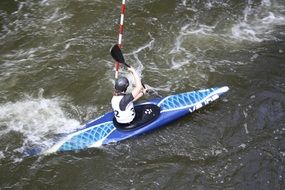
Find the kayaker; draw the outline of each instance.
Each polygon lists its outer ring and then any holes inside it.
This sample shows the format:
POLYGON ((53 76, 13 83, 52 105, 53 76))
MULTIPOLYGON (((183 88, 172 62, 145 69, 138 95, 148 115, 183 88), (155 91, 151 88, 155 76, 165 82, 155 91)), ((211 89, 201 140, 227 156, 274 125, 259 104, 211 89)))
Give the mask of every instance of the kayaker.
POLYGON ((145 94, 147 90, 143 88, 140 77, 133 67, 129 67, 127 71, 131 72, 134 78, 135 82, 135 86, 131 93, 126 93, 127 89, 129 85, 129 81, 126 77, 122 77, 118 78, 115 82, 115 87, 112 100, 111 101, 112 106, 116 120, 119 124, 128 125, 126 124, 131 124, 136 115, 133 102, 134 102, 140 98, 145 94))

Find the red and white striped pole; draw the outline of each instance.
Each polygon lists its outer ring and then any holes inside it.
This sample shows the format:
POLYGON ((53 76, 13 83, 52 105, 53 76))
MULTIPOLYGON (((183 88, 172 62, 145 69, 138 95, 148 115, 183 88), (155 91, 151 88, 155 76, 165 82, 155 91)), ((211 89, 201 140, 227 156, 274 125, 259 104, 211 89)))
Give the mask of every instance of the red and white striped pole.
MULTIPOLYGON (((121 49, 122 46, 122 38, 124 29, 123 26, 124 19, 125 7, 125 0, 122 0, 121 12, 120 23, 119 35, 118 40, 118 44, 121 49)), ((117 61, 116 66, 116 71, 115 76, 116 80, 118 78, 119 68, 119 64, 117 61)))

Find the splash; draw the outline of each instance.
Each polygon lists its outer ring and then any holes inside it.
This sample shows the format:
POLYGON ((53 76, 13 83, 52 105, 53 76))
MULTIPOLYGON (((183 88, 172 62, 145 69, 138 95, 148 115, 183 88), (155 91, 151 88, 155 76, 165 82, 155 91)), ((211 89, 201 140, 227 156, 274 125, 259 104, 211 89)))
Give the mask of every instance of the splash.
POLYGON ((39 98, 26 97, 26 98, 20 101, 16 102, 10 102, 0 105, 0 138, 7 139, 3 142, 7 145, 1 146, 4 150, 0 150, 0 158, 4 158, 5 153, 10 151, 19 152, 25 151, 23 150, 32 146, 47 147, 52 144, 51 137, 56 134, 70 132, 74 130, 80 126, 80 124, 77 120, 69 118, 67 114, 63 109, 62 100, 58 98, 52 99, 46 99, 40 96, 39 98), (17 142, 17 144, 11 144, 11 142, 17 142), (17 135, 10 135, 12 134, 19 134, 17 135), (11 151, 11 147, 13 147, 11 151))

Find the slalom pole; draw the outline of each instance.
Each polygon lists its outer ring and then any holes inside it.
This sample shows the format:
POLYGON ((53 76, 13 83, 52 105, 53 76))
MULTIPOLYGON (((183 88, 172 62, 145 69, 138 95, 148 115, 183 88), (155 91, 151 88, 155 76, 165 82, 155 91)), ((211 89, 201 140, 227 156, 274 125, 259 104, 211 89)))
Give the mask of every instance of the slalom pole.
MULTIPOLYGON (((118 44, 121 49, 122 46, 122 38, 124 29, 123 24, 124 20, 125 6, 125 0, 122 0, 121 10, 120 25, 118 40, 118 44)), ((116 71, 115 76, 116 80, 118 78, 119 68, 119 64, 120 63, 116 62, 116 71)))

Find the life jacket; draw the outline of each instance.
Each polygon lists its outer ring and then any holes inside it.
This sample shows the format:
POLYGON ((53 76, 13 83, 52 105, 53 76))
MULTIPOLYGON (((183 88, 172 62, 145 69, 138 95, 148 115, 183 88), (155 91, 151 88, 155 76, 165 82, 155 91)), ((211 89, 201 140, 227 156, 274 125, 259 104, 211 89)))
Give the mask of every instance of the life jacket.
POLYGON ((113 96, 113 97, 111 101, 112 107, 114 111, 114 115, 118 123, 122 123, 123 124, 132 122, 135 117, 135 114, 134 105, 132 101, 134 99, 132 95, 133 94, 121 94, 123 95, 113 96))

